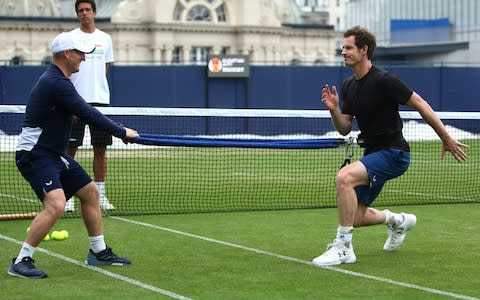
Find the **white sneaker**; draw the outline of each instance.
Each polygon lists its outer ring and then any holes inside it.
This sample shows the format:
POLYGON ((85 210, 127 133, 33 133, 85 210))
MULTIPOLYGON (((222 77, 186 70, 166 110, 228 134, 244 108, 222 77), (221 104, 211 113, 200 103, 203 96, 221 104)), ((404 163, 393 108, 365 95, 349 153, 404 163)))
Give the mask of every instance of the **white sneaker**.
POLYGON ((69 199, 68 199, 64 208, 64 212, 73 212, 75 211, 75 207, 74 198, 72 197, 69 199))
POLYGON ((399 225, 395 226, 396 225, 387 225, 387 229, 388 237, 384 245, 384 251, 393 251, 400 247, 404 240, 406 236, 406 232, 411 230, 415 227, 416 223, 416 216, 412 214, 402 213, 401 214, 403 218, 403 222, 399 225))
POLYGON ((105 196, 101 196, 100 199, 100 208, 103 210, 114 210, 115 208, 108 200, 105 196))
POLYGON ((344 263, 356 263, 356 256, 354 253, 353 246, 350 242, 350 247, 346 247, 344 242, 335 240, 333 242, 327 245, 327 249, 322 255, 315 258, 312 261, 313 264, 319 266, 325 266, 338 265, 344 263))

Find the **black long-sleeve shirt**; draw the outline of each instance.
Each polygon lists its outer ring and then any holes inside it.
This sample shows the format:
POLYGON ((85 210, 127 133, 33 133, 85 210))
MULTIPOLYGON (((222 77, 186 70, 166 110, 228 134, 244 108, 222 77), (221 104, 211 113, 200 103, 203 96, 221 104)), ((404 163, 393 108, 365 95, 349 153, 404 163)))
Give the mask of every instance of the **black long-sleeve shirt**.
POLYGON ((17 151, 31 151, 38 148, 62 155, 67 147, 72 125, 73 114, 87 123, 96 127, 117 137, 122 138, 126 137, 126 130, 105 116, 86 102, 77 92, 71 82, 56 65, 52 64, 47 69, 41 76, 31 91, 28 102, 26 107, 26 111, 19 142, 16 148, 17 151))

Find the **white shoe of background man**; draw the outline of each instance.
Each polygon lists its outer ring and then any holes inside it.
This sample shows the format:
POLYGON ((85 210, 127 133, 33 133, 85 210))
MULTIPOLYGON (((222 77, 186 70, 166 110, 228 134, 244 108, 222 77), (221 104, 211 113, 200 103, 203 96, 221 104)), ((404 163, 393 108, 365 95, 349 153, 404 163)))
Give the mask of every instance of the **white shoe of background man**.
POLYGON ((109 201, 106 196, 105 193, 105 183, 103 182, 95 182, 99 190, 100 196, 100 208, 103 210, 114 210, 115 208, 109 201))
POLYGON ((70 197, 72 198, 68 199, 64 208, 64 212, 74 212, 75 210, 75 206, 74 197, 70 197))

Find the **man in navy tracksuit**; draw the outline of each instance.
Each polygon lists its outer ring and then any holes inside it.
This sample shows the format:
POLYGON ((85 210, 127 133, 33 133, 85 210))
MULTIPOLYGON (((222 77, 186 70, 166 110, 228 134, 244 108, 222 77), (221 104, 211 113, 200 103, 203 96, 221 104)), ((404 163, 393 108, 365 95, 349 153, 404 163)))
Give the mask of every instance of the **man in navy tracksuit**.
POLYGON ((103 223, 99 203, 99 191, 88 174, 74 159, 65 153, 67 146, 74 116, 121 139, 126 143, 138 137, 138 133, 134 130, 120 126, 105 116, 86 102, 76 91, 69 78, 72 73, 78 72, 80 63, 85 60, 85 54, 95 51, 95 45, 89 45, 68 33, 62 33, 53 40, 51 47, 53 55, 52 63, 42 75, 32 90, 26 108, 25 118, 16 151, 16 164, 23 177, 28 181, 43 205, 43 209, 32 222, 29 231, 18 255, 14 258, 8 271, 10 275, 25 278, 46 278, 47 274, 34 266, 33 254, 40 243, 63 213, 66 200, 75 195, 81 200, 81 214, 87 229, 90 249, 85 262, 90 265, 126 265, 131 263, 128 259, 118 256, 106 245, 103 234, 103 223))

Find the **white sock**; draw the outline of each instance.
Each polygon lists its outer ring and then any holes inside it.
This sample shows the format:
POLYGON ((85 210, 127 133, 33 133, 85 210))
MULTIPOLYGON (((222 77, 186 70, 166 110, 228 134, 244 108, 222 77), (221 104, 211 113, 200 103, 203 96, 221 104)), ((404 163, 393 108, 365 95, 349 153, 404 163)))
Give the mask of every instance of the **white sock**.
POLYGON ((105 198, 105 182, 95 182, 95 183, 97 186, 98 187, 100 196, 100 200, 104 200, 102 199, 105 198))
POLYGON ((106 201, 105 192, 105 182, 101 182, 97 181, 94 183, 97 185, 99 194, 100 194, 100 202, 102 202, 106 201))
POLYGON ((98 236, 89 236, 88 238, 90 243, 90 247, 93 252, 96 253, 106 249, 106 245, 104 239, 104 235, 100 235, 98 236))
POLYGON ((21 262, 22 258, 27 257, 32 257, 36 249, 36 248, 25 242, 24 242, 18 255, 15 261, 15 264, 21 262))
POLYGON ((339 241, 343 241, 347 247, 348 246, 349 246, 352 240, 353 232, 353 227, 350 227, 338 226, 337 231, 336 240, 339 241))

